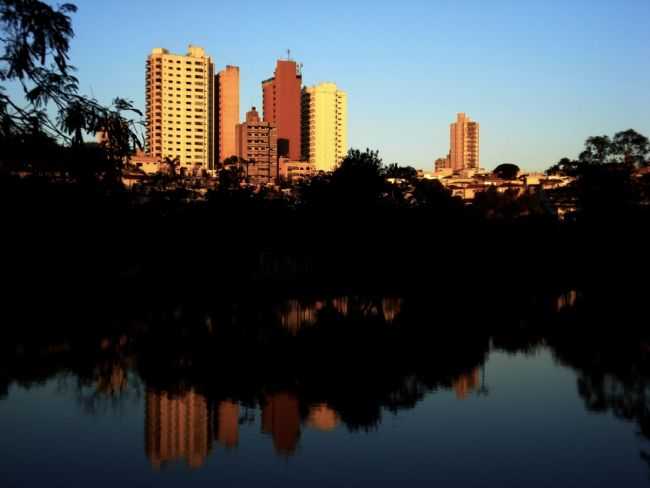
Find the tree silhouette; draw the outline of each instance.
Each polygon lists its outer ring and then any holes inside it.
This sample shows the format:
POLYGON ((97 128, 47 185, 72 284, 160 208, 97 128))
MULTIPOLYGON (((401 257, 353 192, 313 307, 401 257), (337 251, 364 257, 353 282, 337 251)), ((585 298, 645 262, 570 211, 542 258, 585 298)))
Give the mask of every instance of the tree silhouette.
POLYGON ((648 138, 631 129, 626 131, 620 132, 615 135, 612 142, 612 151, 619 162, 629 166, 638 168, 648 166, 650 154, 650 142, 648 138))
POLYGON ((497 166, 493 172, 494 176, 500 179, 505 180, 515 180, 518 176, 521 170, 518 166, 514 164, 509 164, 508 163, 497 166))
MULTIPOLYGON (((34 134, 39 133, 54 140, 60 140, 74 148, 83 146, 83 134, 103 133, 105 141, 103 145, 107 166, 101 177, 119 177, 124 160, 129 157, 134 147, 141 147, 141 121, 126 119, 126 116, 143 116, 129 101, 116 98, 110 107, 103 106, 96 101, 79 94, 78 81, 71 73, 74 69, 69 63, 70 42, 74 35, 70 15, 77 11, 76 6, 67 2, 55 9, 39 0, 0 0, 0 40, 4 51, 0 61, 0 138, 3 145, 29 138, 34 139, 34 134), (22 91, 26 105, 22 106, 7 94, 5 83, 17 84, 22 91), (49 115, 50 108, 57 114, 52 120, 49 115)), ((76 150, 72 155, 84 153, 76 150)))

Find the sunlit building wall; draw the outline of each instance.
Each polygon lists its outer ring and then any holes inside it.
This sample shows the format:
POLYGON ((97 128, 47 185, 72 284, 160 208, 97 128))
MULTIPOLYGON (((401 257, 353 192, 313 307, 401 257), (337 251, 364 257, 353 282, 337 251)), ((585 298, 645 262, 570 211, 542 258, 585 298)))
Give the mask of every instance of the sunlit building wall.
POLYGON ((244 168, 247 176, 252 182, 261 184, 270 183, 276 180, 278 175, 277 138, 277 129, 275 124, 260 120, 257 110, 254 106, 247 114, 245 123, 237 125, 236 137, 237 155, 245 161, 244 168))
POLYGON ((263 96, 263 115, 264 121, 274 124, 277 128, 278 148, 278 154, 283 157, 287 157, 292 160, 301 160, 301 101, 302 75, 299 67, 295 61, 289 60, 278 60, 274 77, 262 82, 263 96))
POLYGON ((178 158, 181 169, 189 170, 210 169, 214 168, 215 152, 215 114, 214 63, 202 48, 190 46, 188 54, 184 55, 171 54, 168 50, 160 48, 153 49, 147 60, 146 83, 147 153, 160 159, 168 158, 178 158))
POLYGON ((456 122, 452 123, 450 127, 450 148, 449 165, 455 171, 460 171, 470 169, 478 170, 480 167, 480 125, 476 122, 472 121, 465 113, 458 113, 456 122))
POLYGON ((317 171, 332 172, 345 157, 348 150, 347 127, 347 94, 337 88, 335 83, 323 83, 318 85, 304 89, 302 99, 302 122, 303 158, 311 163, 317 171))
POLYGON ((211 449, 211 434, 209 410, 205 397, 194 392, 190 392, 178 397, 172 397, 167 394, 148 391, 146 399, 146 444, 145 448, 147 456, 154 467, 159 468, 169 463, 184 460, 192 468, 201 467, 205 462, 211 449))
POLYGON ((218 73, 216 80, 217 118, 217 149, 218 161, 222 162, 226 159, 237 155, 236 134, 236 128, 239 123, 240 109, 240 71, 238 67, 234 66, 228 66, 218 73))

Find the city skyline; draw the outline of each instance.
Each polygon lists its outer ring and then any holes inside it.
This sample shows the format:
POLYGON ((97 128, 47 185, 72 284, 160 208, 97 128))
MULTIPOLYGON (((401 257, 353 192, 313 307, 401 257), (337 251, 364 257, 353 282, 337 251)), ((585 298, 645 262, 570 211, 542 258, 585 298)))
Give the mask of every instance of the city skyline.
POLYGON ((286 57, 286 48, 292 48, 292 57, 303 63, 304 86, 333 80, 350 95, 349 147, 378 149, 387 163, 396 162, 429 170, 437 157, 447 153, 449 119, 459 112, 468 112, 483 125, 482 161, 487 170, 508 161, 528 170, 542 170, 566 155, 577 156, 582 149, 579 142, 596 133, 612 133, 630 128, 650 133, 650 94, 643 88, 650 75, 650 68, 637 62, 647 58, 650 35, 640 22, 650 14, 648 2, 634 1, 619 5, 580 1, 559 9, 557 4, 499 2, 488 12, 468 5, 462 10, 445 1, 435 6, 415 0, 402 12, 380 2, 370 25, 358 22, 368 4, 346 5, 346 21, 335 29, 328 28, 334 14, 320 14, 318 25, 303 25, 296 20, 308 13, 292 2, 279 6, 277 18, 292 24, 292 32, 282 32, 266 22, 253 1, 245 6, 216 6, 211 2, 192 1, 190 10, 161 7, 156 29, 142 29, 142 20, 148 17, 153 4, 145 0, 135 5, 120 1, 104 5, 82 0, 75 18, 76 34, 71 53, 83 91, 105 102, 116 96, 131 98, 143 110, 142 59, 154 46, 164 45, 172 52, 184 52, 189 42, 204 47, 220 70, 228 64, 241 66, 241 110, 262 106, 259 82, 271 76, 277 59, 286 57), (110 44, 98 38, 94 26, 101 18, 116 40, 110 44), (470 40, 451 36, 464 15, 464 29, 473 32, 470 40), (227 14, 230 22, 222 29, 209 28, 211 23, 227 14), (204 8, 206 14, 187 22, 190 12, 204 8), (107 65, 120 62, 108 81, 107 65), (250 30, 257 32, 251 43, 250 30), (395 132, 403 137, 395 141, 395 132))

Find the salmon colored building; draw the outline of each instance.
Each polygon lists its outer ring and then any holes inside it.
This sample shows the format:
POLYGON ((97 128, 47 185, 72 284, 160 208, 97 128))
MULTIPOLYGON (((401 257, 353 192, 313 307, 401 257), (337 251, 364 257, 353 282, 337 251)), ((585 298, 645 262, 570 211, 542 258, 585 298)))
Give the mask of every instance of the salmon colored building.
POLYGON ((216 118, 217 126, 217 133, 216 137, 217 145, 217 153, 218 161, 222 162, 228 158, 237 155, 236 134, 237 125, 239 124, 240 108, 240 71, 238 67, 234 66, 227 66, 224 70, 220 71, 216 77, 216 84, 217 114, 216 118))
POLYGON ((274 77, 262 82, 263 94, 263 115, 264 121, 277 125, 278 151, 279 156, 286 157, 295 161, 300 160, 302 155, 301 124, 302 75, 299 67, 295 61, 289 60, 278 60, 274 77))
POLYGON ((453 171, 476 170, 480 169, 480 125, 476 122, 472 121, 464 112, 457 115, 457 121, 451 124, 450 129, 450 149, 449 164, 453 171))

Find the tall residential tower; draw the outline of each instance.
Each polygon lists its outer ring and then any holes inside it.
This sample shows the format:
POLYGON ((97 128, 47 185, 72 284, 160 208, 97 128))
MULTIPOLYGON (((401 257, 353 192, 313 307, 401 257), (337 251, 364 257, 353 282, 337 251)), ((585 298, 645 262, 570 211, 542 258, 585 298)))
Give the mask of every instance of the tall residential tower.
POLYGON ((161 48, 153 49, 147 60, 146 89, 147 117, 147 152, 157 158, 178 158, 181 168, 188 170, 213 169, 215 161, 215 114, 214 65, 211 59, 202 48, 191 46, 187 55, 177 55, 161 48))
POLYGON ((469 169, 480 170, 480 127, 478 123, 473 121, 464 113, 459 113, 456 122, 451 124, 450 133, 450 149, 449 166, 455 171, 460 171, 469 169))
POLYGON ((302 99, 302 154, 304 159, 309 161, 314 167, 316 171, 333 171, 336 167, 345 157, 347 153, 347 93, 337 89, 336 83, 323 83, 318 85, 304 89, 302 99))
POLYGON ((227 158, 237 155, 236 136, 236 127, 239 122, 240 110, 239 100, 240 74, 239 68, 234 66, 227 66, 225 69, 219 72, 216 78, 216 89, 217 113, 216 117, 217 129, 216 141, 217 145, 217 157, 219 162, 223 162, 227 158))
POLYGON ((277 128, 279 156, 287 157, 292 160, 299 160, 301 156, 301 99, 302 75, 299 67, 295 61, 289 60, 278 60, 274 78, 262 81, 263 95, 263 113, 264 121, 275 124, 277 128))

